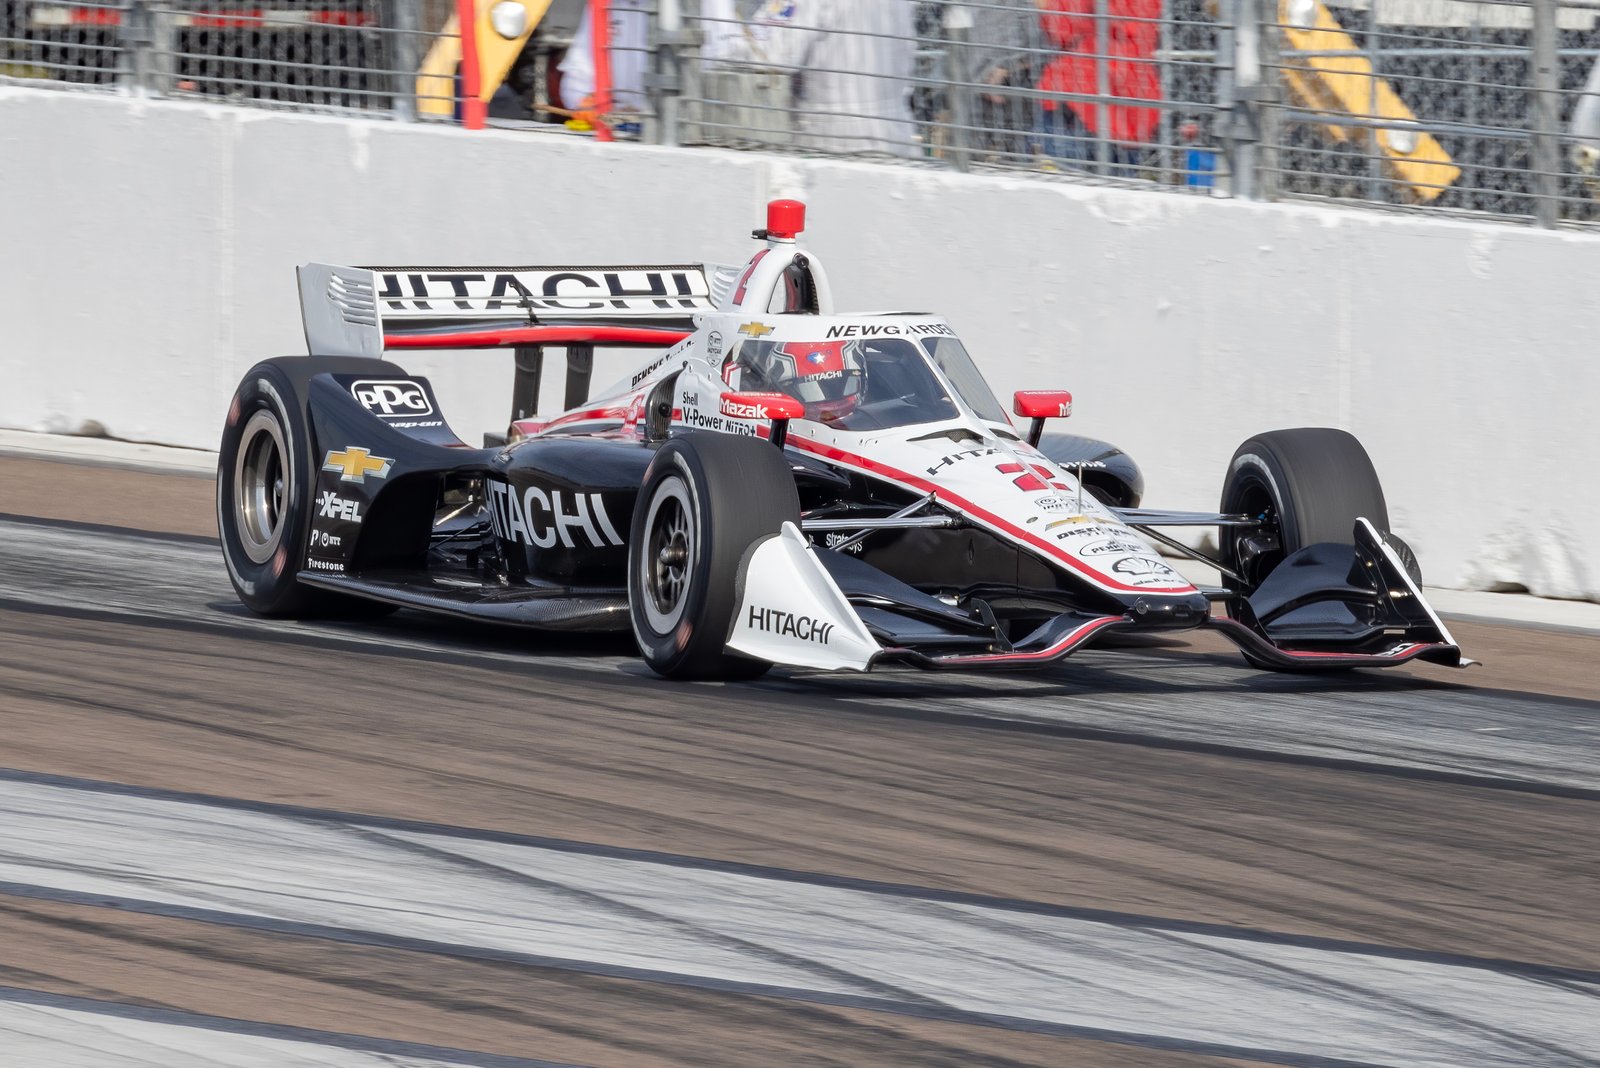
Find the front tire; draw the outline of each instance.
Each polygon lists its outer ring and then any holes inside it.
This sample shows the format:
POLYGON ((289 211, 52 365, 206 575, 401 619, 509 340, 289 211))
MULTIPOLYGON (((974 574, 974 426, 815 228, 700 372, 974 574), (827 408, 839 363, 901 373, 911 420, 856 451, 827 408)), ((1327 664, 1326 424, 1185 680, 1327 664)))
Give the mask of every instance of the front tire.
POLYGON ((740 568, 752 546, 780 532, 783 522, 799 523, 800 507, 792 473, 781 451, 762 439, 710 433, 693 433, 667 441, 657 452, 646 472, 630 531, 628 580, 630 619, 644 659, 658 674, 675 679, 736 679, 757 677, 767 671, 771 664, 725 651, 742 594, 740 568))
POLYGON ((220 443, 217 482, 217 514, 219 537, 230 580, 241 601, 254 613, 272 617, 339 615, 369 617, 393 611, 394 607, 304 586, 295 577, 306 550, 317 465, 304 401, 310 379, 321 372, 403 374, 400 368, 380 361, 316 357, 292 357, 260 362, 244 376, 232 400, 220 443))
POLYGON ((1220 509, 1225 514, 1241 513, 1262 518, 1260 528, 1222 528, 1221 561, 1242 576, 1243 582, 1224 577, 1225 584, 1239 596, 1251 592, 1284 559, 1305 546, 1322 542, 1350 543, 1356 518, 1367 517, 1382 535, 1388 536, 1389 518, 1384 494, 1373 464, 1360 442, 1348 432, 1330 428, 1300 428, 1263 433, 1246 441, 1233 454, 1223 488, 1220 509))

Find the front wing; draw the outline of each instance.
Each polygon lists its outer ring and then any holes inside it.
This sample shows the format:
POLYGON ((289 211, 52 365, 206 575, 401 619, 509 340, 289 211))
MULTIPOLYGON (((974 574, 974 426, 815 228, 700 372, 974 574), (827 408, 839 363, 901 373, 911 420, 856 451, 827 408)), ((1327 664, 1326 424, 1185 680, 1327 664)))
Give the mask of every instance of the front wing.
MULTIPOLYGON (((777 664, 825 669, 866 671, 881 665, 899 663, 929 669, 1037 668, 1058 662, 1107 634, 1146 628, 1134 614, 1060 613, 1017 642, 1008 642, 989 616, 987 624, 908 587, 897 593, 893 579, 883 579, 869 592, 845 592, 795 525, 786 523, 781 533, 761 543, 746 556, 738 588, 740 600, 728 642, 728 649, 777 664), (895 639, 881 621, 893 618, 895 639)), ((1395 554, 1366 520, 1359 520, 1355 532, 1354 556, 1370 584, 1352 588, 1356 573, 1342 575, 1339 584, 1322 591, 1322 600, 1360 595, 1365 611, 1384 611, 1388 625, 1343 646, 1328 637, 1301 643, 1277 641, 1252 621, 1211 615, 1195 624, 1233 640, 1253 665, 1279 670, 1314 671, 1360 667, 1390 667, 1418 659, 1450 666, 1471 665, 1395 554)), ((1318 603, 1319 591, 1308 588, 1295 603, 1301 607, 1318 603)))

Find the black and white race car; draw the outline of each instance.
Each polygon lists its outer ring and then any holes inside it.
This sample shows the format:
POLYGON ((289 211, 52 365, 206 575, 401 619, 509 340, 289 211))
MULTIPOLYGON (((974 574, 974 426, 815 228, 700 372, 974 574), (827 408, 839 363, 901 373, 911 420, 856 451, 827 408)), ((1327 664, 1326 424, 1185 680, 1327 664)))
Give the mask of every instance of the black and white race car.
POLYGON ((651 668, 677 678, 751 678, 774 664, 860 671, 891 663, 958 669, 1049 664, 1110 633, 1214 628, 1235 641, 1253 665, 1290 671, 1467 660, 1422 594, 1412 554, 1390 531, 1380 482, 1361 444, 1338 429, 1297 429, 1258 434, 1236 451, 1215 514, 1144 509, 1142 474, 1124 453, 1100 441, 1041 432, 1071 410, 1067 392, 1018 392, 1008 417, 948 322, 926 313, 837 313, 822 263, 796 245, 805 211, 796 201, 773 201, 757 252, 743 265, 439 268, 305 266, 298 272, 310 356, 265 360, 246 374, 229 408, 220 451, 217 512, 227 569, 242 602, 263 615, 369 613, 399 606, 545 630, 632 631, 651 668), (513 347, 518 369, 510 433, 488 448, 470 447, 450 430, 430 383, 383 358, 398 349, 513 347), (1219 588, 1199 588, 1161 559, 1155 542, 1196 556, 1161 528, 1217 527, 1219 588), (568 411, 546 422, 531 421, 546 347, 566 350, 568 411), (650 349, 636 373, 590 400, 594 346, 650 349))

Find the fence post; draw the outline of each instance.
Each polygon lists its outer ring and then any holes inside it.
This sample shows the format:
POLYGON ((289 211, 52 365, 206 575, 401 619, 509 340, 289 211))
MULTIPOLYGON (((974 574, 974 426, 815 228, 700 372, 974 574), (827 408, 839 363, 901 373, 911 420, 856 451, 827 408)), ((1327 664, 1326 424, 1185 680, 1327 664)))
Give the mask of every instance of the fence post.
POLYGON ((1232 76, 1228 83, 1229 97, 1218 100, 1227 113, 1225 147, 1229 162, 1233 195, 1243 199, 1258 199, 1258 161, 1256 148, 1260 138, 1258 121, 1261 84, 1259 21, 1254 0, 1231 0, 1225 7, 1225 19, 1231 26, 1231 54, 1227 56, 1232 76))
POLYGON ((119 80, 124 82, 135 95, 150 95, 154 93, 153 61, 152 53, 155 41, 153 16, 146 0, 130 0, 125 12, 121 38, 126 61, 119 64, 119 80))
POLYGON ((1559 72, 1557 54, 1557 0, 1533 0, 1532 83, 1534 109, 1532 166, 1535 220, 1540 227, 1554 228, 1559 220, 1560 165, 1559 156, 1559 72))
POLYGON ((943 12, 943 24, 947 45, 945 80, 950 128, 948 134, 948 149, 953 167, 962 172, 970 170, 971 160, 970 151, 976 140, 975 125, 979 117, 973 113, 972 103, 978 90, 974 84, 977 75, 969 49, 971 31, 975 21, 969 8, 961 4, 946 6, 943 12))
POLYGON ((1279 0, 1254 0, 1259 4, 1258 65, 1260 84, 1258 92, 1256 116, 1259 141, 1256 157, 1255 196, 1262 200, 1276 200, 1278 193, 1280 163, 1279 148, 1283 123, 1284 77, 1280 49, 1282 6, 1279 0))
POLYGON ((684 26, 681 0, 660 0, 654 27, 654 69, 646 75, 646 85, 652 97, 652 109, 656 117, 651 142, 674 146, 679 143, 680 99, 682 92, 682 58, 679 50, 684 46, 684 26))
POLYGON ((420 63, 418 52, 419 16, 418 7, 421 0, 382 0, 381 11, 389 45, 385 52, 393 78, 391 107, 395 117, 403 121, 416 121, 416 79, 420 63))
POLYGON ((480 95, 481 83, 477 43, 477 0, 456 0, 457 21, 461 46, 461 60, 459 76, 461 99, 460 110, 462 125, 469 130, 483 129, 486 124, 486 106, 480 95))
POLYGON ((1096 171, 1103 175, 1111 173, 1111 139, 1112 135, 1110 109, 1108 102, 1110 95, 1110 49, 1107 0, 1094 0, 1096 73, 1096 93, 1099 98, 1096 104, 1097 132, 1095 147, 1096 171))

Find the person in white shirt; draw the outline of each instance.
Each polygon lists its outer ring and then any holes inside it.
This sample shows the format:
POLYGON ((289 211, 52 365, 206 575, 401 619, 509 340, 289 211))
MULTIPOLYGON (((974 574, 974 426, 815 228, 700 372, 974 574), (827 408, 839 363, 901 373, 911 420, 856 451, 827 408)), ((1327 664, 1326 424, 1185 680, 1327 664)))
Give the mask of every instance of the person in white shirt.
MULTIPOLYGON (((610 50, 613 111, 646 111, 646 100, 643 88, 644 75, 648 62, 649 0, 609 0, 610 50)), ((574 112, 592 104, 595 84, 591 7, 585 3, 574 38, 558 68, 561 74, 560 93, 562 106, 574 112)))
POLYGON ((907 156, 920 152, 909 104, 909 91, 915 56, 914 7, 912 0, 768 0, 750 21, 739 18, 733 0, 701 0, 702 59, 711 64, 737 63, 792 71, 791 92, 800 146, 833 153, 878 153, 907 156))

